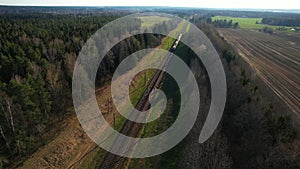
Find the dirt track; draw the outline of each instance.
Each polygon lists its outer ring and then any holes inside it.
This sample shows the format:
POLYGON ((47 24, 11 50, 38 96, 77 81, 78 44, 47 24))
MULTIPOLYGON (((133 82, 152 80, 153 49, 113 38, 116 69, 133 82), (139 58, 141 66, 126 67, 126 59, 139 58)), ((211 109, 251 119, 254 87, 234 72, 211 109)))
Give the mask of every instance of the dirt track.
POLYGON ((294 112, 296 116, 300 118, 300 35, 288 35, 286 34, 272 35, 254 31, 239 29, 222 29, 218 31, 225 37, 225 39, 234 46, 237 51, 242 57, 255 71, 258 77, 263 80, 282 101, 294 112))
MULTIPOLYGON (((35 168, 69 168, 72 164, 72 168, 73 166, 78 161, 83 158, 85 154, 97 146, 86 134, 82 129, 78 120, 75 115, 70 117, 65 120, 66 126, 51 142, 43 147, 38 151, 32 155, 29 159, 25 161, 24 165, 20 168, 28 169, 35 168)), ((107 87, 99 89, 95 93, 102 93, 102 100, 109 99, 106 96, 108 92, 107 87)), ((111 123, 113 119, 109 116, 106 116, 107 120, 111 123)), ((99 101, 100 103, 104 101, 99 101)))

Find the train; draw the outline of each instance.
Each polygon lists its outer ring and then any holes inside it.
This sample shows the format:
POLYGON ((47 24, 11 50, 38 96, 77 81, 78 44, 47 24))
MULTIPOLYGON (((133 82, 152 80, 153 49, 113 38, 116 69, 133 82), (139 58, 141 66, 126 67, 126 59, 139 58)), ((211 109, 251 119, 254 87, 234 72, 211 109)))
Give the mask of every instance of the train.
POLYGON ((172 52, 175 51, 176 47, 178 46, 179 42, 182 37, 182 33, 181 32, 178 38, 175 42, 171 49, 172 52))

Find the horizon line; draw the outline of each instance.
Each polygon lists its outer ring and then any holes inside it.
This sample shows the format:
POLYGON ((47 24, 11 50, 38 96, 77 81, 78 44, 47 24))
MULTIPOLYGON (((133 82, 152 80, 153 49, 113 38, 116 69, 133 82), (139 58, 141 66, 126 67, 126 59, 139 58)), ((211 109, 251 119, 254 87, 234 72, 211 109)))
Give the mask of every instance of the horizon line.
POLYGON ((40 4, 41 5, 35 4, 0 4, 0 6, 13 7, 97 7, 101 8, 112 7, 155 7, 174 8, 183 8, 202 9, 211 9, 234 10, 274 10, 291 11, 289 10, 299 11, 300 13, 300 8, 298 9, 294 9, 290 8, 290 9, 271 8, 225 8, 227 7, 223 8, 205 7, 198 7, 180 6, 143 6, 135 5, 137 6, 123 5, 119 5, 121 6, 115 5, 104 5, 100 6, 96 5, 46 5, 48 4, 44 5, 40 4))

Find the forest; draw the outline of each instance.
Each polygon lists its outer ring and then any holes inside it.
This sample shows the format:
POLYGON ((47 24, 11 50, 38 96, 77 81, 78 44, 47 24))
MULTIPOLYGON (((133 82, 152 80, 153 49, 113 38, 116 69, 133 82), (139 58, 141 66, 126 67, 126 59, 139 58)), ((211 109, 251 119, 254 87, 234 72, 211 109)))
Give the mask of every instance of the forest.
POLYGON ((46 134, 54 124, 63 119, 71 104, 70 89, 73 65, 75 61, 76 57, 85 41, 90 35, 104 24, 116 18, 114 17, 93 17, 85 18, 65 15, 57 16, 49 14, 39 14, 17 15, 1 15, 0 20, 1 27, 0 50, 0 104, 1 108, 0 113, 1 150, 3 165, 9 165, 14 159, 20 161, 37 150, 41 146, 47 143, 50 136, 46 134))
MULTIPOLYGON (((88 13, 84 14, 76 14, 68 9, 59 10, 55 8, 43 8, 31 13, 27 11, 21 15, 16 14, 6 7, 2 7, 4 12, 0 16, 0 146, 0 168, 13 168, 21 166, 24 161, 41 147, 50 142, 53 136, 52 128, 69 116, 74 113, 71 96, 71 85, 73 68, 77 57, 82 47, 89 37, 105 24, 128 13, 127 7, 113 14, 107 13, 95 8, 95 14, 88 13), (38 13, 43 10, 53 13, 38 13)), ((156 164, 166 168, 191 168, 198 166, 205 168, 295 168, 300 165, 298 160, 286 151, 285 146, 293 144, 297 134, 291 123, 290 116, 278 115, 285 110, 270 99, 261 92, 266 88, 254 79, 250 69, 242 60, 238 54, 217 31, 215 27, 238 28, 238 24, 231 21, 212 21, 208 19, 212 16, 225 13, 220 11, 209 11, 168 9, 167 12, 188 18, 193 14, 202 14, 197 17, 193 17, 189 20, 202 30, 209 38, 217 50, 225 68, 228 88, 228 95, 224 115, 220 126, 211 139, 203 145, 195 144, 202 119, 198 119, 198 123, 192 131, 182 143, 162 156, 161 160, 156 164)), ((122 60, 129 55, 141 49, 159 46, 164 36, 153 34, 141 34, 123 40, 108 52, 98 72, 96 84, 97 87, 103 86, 111 78, 112 74, 122 60)), ((201 80, 209 80, 200 61, 190 57, 187 62, 196 70, 201 69, 201 80)), ((225 11, 229 15, 256 17, 260 14, 254 12, 242 12, 238 14, 233 11, 225 11)), ((122 24, 123 29, 141 25, 141 20, 132 18, 131 22, 122 24)), ((152 29, 160 29, 164 27, 169 30, 176 27, 166 22, 157 25, 152 29)), ((281 23, 279 19, 264 19, 269 25, 281 23)), ((264 12, 260 15, 276 17, 276 13, 269 14, 264 12)), ((155 11, 165 11, 162 7, 155 11)), ((113 29, 110 34, 117 34, 113 29)), ((187 49, 188 53, 192 55, 192 51, 187 49)), ((290 23, 295 26, 293 19, 290 23)), ((202 109, 207 110, 207 105, 202 109)), ((20 12, 19 8, 14 9, 20 12)), ((284 14, 285 17, 291 14, 284 14)), ((203 85, 208 85, 206 81, 203 85)), ((205 103, 210 103, 206 99, 205 103)))
MULTIPOLYGON (((51 139, 52 135, 48 134, 53 126, 61 121, 71 112, 73 113, 71 94, 71 83, 72 73, 76 58, 85 42, 93 33, 105 24, 117 18, 117 16, 64 15, 44 14, 28 14, 20 15, 10 14, 0 15, 0 32, 2 36, 0 38, 0 133, 1 151, 0 161, 2 166, 10 166, 16 161, 20 162, 26 158, 40 147, 48 143, 51 139)), ((162 35, 142 34, 123 40, 118 44, 107 54, 97 75, 96 85, 101 86, 111 77, 114 70, 123 59, 130 54, 138 50, 148 47, 154 47, 160 44, 162 35)), ((125 27, 140 26, 142 22, 138 19, 133 19, 132 21, 123 25, 125 27)), ((114 29, 109 31, 115 33, 114 29)), ((169 28, 175 25, 168 25, 169 28)))

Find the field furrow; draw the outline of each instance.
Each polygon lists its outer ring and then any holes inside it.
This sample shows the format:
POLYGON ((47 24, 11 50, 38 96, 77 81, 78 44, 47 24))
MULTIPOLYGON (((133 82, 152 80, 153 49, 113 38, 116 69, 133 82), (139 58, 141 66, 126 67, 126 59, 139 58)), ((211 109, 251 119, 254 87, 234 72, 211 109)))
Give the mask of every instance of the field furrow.
POLYGON ((255 71, 255 72, 260 79, 265 82, 267 86, 271 88, 274 93, 300 118, 300 56, 299 58, 300 49, 299 47, 300 37, 295 36, 291 39, 289 35, 268 35, 260 32, 238 29, 239 30, 229 29, 221 29, 220 32, 225 38, 228 41, 235 47, 238 52, 245 60, 255 71))

